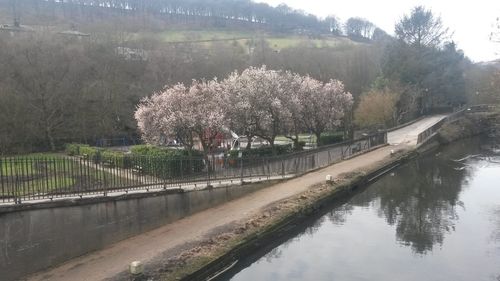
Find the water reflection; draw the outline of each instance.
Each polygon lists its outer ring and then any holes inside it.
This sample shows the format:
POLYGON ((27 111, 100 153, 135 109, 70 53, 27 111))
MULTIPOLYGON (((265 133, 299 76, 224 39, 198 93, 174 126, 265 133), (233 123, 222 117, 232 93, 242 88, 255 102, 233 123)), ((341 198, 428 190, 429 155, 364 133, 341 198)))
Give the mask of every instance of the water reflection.
POLYGON ((455 144, 441 151, 432 153, 401 167, 351 198, 348 203, 333 207, 322 216, 313 220, 291 238, 278 241, 279 246, 275 245, 243 261, 221 279, 248 280, 473 280, 500 281, 500 199, 500 163, 500 155, 494 150, 495 145, 476 139, 455 144))
POLYGON ((442 245, 445 233, 455 230, 455 222, 458 218, 457 208, 464 208, 463 204, 459 199, 463 181, 467 177, 469 170, 463 169, 457 169, 458 164, 451 160, 460 155, 459 149, 446 154, 430 155, 408 164, 403 168, 396 171, 393 176, 385 177, 370 188, 362 195, 354 198, 351 203, 360 207, 376 201, 379 216, 384 217, 388 224, 396 226, 396 238, 403 244, 409 246, 418 254, 423 254, 432 250, 435 244, 442 245))

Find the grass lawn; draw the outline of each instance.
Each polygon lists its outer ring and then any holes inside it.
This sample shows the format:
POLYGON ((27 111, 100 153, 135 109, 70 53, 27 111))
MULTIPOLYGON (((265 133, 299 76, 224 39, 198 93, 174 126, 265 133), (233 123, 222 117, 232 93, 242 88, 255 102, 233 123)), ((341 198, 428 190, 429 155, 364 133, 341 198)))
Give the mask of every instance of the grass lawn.
POLYGON ((105 170, 98 169, 93 165, 89 165, 84 162, 66 156, 62 154, 44 153, 37 153, 11 157, 0 158, 0 196, 11 196, 15 193, 18 196, 25 196, 31 194, 45 193, 57 191, 66 192, 99 188, 106 186, 111 188, 126 185, 136 185, 137 182, 113 174, 105 170))
MULTIPOLYGON (((316 137, 313 133, 313 135, 305 134, 300 134, 299 137, 299 141, 303 141, 307 143, 316 143, 316 137)), ((292 142, 292 141, 284 136, 278 136, 277 138, 276 136, 276 141, 293 143, 292 142)))
MULTIPOLYGON (((71 188, 75 183, 75 179, 70 177, 50 177, 48 178, 40 178, 35 180, 25 181, 24 185, 20 184, 20 188, 15 189, 15 196, 24 196, 32 194, 45 193, 56 190, 71 188)), ((7 191, 4 191, 5 195, 13 195, 13 190, 10 186, 7 191)))
POLYGON ((5 177, 10 176, 14 176, 20 174, 31 176, 35 174, 36 170, 34 169, 33 165, 26 164, 26 162, 22 160, 0 159, 0 176, 4 176, 5 177))

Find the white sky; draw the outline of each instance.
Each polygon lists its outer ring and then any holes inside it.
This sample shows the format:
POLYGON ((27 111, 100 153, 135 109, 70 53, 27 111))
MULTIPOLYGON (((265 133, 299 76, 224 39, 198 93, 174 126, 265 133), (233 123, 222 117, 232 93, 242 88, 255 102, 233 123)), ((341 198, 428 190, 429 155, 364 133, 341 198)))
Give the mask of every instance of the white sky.
POLYGON ((418 5, 422 5, 431 10, 436 15, 440 15, 444 25, 453 32, 453 39, 469 58, 476 62, 496 59, 500 57, 500 44, 490 43, 489 36, 493 29, 496 18, 500 16, 500 0, 384 0, 342 0, 338 1, 328 0, 254 0, 258 2, 264 2, 274 6, 284 3, 293 8, 302 10, 320 17, 325 17, 329 15, 336 15, 343 23, 350 17, 361 17, 367 19, 383 29, 390 34, 394 34, 394 24, 405 14, 409 14, 412 8, 418 5))

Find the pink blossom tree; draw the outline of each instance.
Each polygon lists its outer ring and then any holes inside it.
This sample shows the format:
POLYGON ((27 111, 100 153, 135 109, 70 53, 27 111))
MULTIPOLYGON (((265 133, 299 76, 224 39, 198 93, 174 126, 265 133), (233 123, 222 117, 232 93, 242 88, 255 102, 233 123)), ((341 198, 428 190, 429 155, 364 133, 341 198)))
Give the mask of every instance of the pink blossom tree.
POLYGON ((251 148, 252 139, 257 135, 257 124, 259 121, 259 113, 256 107, 254 106, 256 98, 249 85, 252 82, 241 78, 239 72, 233 72, 228 78, 223 81, 224 89, 224 109, 226 116, 226 124, 230 129, 234 131, 239 135, 244 135, 247 139, 247 149, 251 148))
POLYGON ((249 148, 253 137, 258 136, 268 141, 272 147, 278 135, 283 134, 298 145, 299 133, 309 131, 316 135, 319 143, 321 133, 338 125, 346 110, 352 106, 352 96, 344 91, 344 86, 340 81, 334 80, 324 84, 308 76, 302 76, 288 72, 269 70, 264 66, 259 68, 251 67, 239 74, 235 71, 221 84, 215 79, 207 81, 193 81, 189 88, 180 83, 142 100, 137 109, 135 116, 144 140, 149 143, 160 144, 163 138, 178 139, 189 151, 193 148, 195 139, 199 139, 206 156, 210 150, 218 133, 228 127, 240 134, 245 134, 249 139, 247 148, 249 148))
POLYGON ((238 132, 246 135, 249 139, 249 144, 252 136, 258 136, 268 141, 271 146, 274 146, 275 139, 281 132, 281 125, 289 117, 289 113, 287 109, 283 104, 283 97, 286 87, 284 76, 281 71, 269 70, 264 65, 260 68, 251 67, 245 70, 241 74, 235 73, 231 74, 224 82, 226 91, 227 105, 226 116, 230 127, 238 132))
POLYGON ((283 135, 292 141, 295 149, 299 149, 299 134, 306 131, 303 120, 303 106, 301 98, 301 91, 303 91, 304 80, 309 77, 304 77, 294 73, 288 72, 283 73, 283 94, 281 95, 282 103, 287 112, 287 118, 282 120, 281 129, 283 135))
POLYGON ((302 80, 302 86, 297 94, 300 101, 301 109, 300 117, 303 123, 305 129, 315 134, 318 146, 320 143, 320 135, 327 130, 331 130, 340 125, 341 121, 345 113, 352 107, 353 101, 352 95, 344 90, 344 86, 342 82, 337 80, 330 80, 328 83, 324 84, 308 76, 302 80))
POLYGON ((177 139, 188 151, 192 150, 196 138, 199 140, 206 155, 214 143, 216 135, 221 131, 224 121, 224 111, 221 105, 222 101, 222 88, 216 79, 208 81, 193 81, 189 88, 182 84, 178 84, 154 95, 141 101, 135 113, 135 117, 143 138, 147 143, 156 144, 160 144, 163 138, 177 139))

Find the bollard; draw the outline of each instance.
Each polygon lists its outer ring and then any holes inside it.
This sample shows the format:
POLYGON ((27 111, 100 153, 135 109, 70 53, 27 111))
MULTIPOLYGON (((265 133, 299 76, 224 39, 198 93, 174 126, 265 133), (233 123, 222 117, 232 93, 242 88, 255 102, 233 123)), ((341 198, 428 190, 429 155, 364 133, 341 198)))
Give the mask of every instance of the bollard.
POLYGON ((332 175, 327 175, 326 178, 326 183, 330 184, 334 182, 334 179, 332 175))
POLYGON ((129 270, 132 275, 139 275, 143 273, 143 266, 141 262, 139 261, 132 261, 129 266, 129 270))

